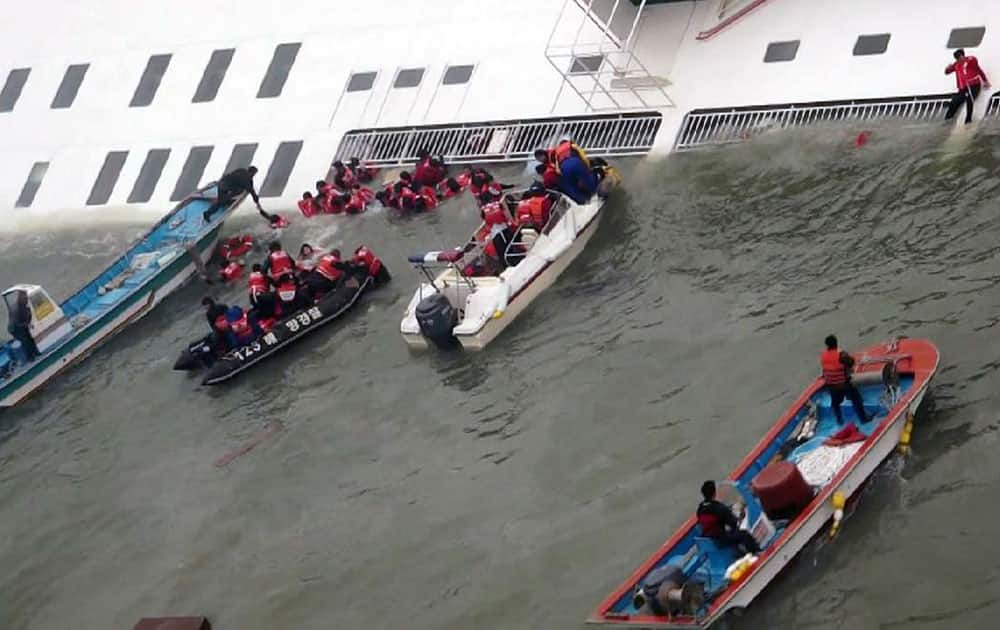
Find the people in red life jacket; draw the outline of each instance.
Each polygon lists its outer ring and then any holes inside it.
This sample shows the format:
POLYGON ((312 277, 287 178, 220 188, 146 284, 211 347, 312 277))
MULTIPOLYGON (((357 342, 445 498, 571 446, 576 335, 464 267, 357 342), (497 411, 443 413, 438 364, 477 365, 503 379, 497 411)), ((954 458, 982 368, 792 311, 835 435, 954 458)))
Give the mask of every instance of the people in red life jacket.
POLYGON ((701 528, 701 535, 713 539, 721 546, 739 545, 747 553, 758 553, 760 549, 759 545, 750 532, 740 529, 738 520, 729 507, 716 499, 716 483, 709 479, 702 484, 701 491, 703 498, 696 511, 697 522, 701 528))
POLYGON ((307 306, 308 299, 304 291, 301 291, 295 277, 290 274, 287 274, 275 284, 275 294, 277 297, 278 305, 282 317, 285 317, 307 306))
POLYGON ((357 157, 352 157, 349 161, 348 165, 360 183, 367 183, 372 181, 377 173, 378 169, 361 163, 357 157))
POLYGON ((220 272, 220 277, 223 282, 230 282, 242 278, 243 272, 243 267, 237 261, 230 261, 224 266, 220 272))
POLYGON ((414 200, 414 210, 420 212, 435 209, 438 204, 438 198, 433 188, 429 186, 423 186, 415 193, 416 197, 414 200))
POLYGON ((978 96, 982 87, 990 88, 990 83, 975 56, 966 56, 964 49, 958 49, 953 54, 955 62, 945 67, 945 75, 954 73, 956 76, 957 92, 952 98, 946 113, 946 120, 952 119, 964 103, 966 107, 966 116, 965 123, 969 124, 972 120, 974 102, 978 96))
POLYGON ((395 201, 395 207, 399 210, 407 212, 413 211, 417 209, 417 202, 418 196, 408 184, 402 179, 396 182, 393 188, 393 197, 395 201))
POLYGON ((231 349, 247 345, 255 340, 262 332, 256 319, 252 314, 238 306, 231 306, 226 313, 226 317, 229 327, 229 341, 231 349))
POLYGON ((484 193, 489 192, 499 195, 505 189, 513 187, 509 185, 504 185, 495 181, 492 175, 484 169, 477 169, 472 172, 470 179, 469 190, 480 201, 484 193))
POLYGON ((272 241, 269 246, 269 253, 267 258, 264 263, 263 270, 270 279, 272 283, 277 284, 284 276, 294 274, 295 264, 292 258, 282 247, 279 241, 272 241))
POLYGON ((261 320, 266 320, 275 318, 278 314, 278 308, 275 296, 271 291, 269 282, 263 271, 261 264, 254 264, 251 272, 248 278, 248 288, 249 302, 256 312, 261 320))
POLYGON ((559 190, 559 186, 561 177, 556 167, 549 159, 548 153, 545 149, 540 149, 535 151, 535 157, 539 162, 535 169, 537 174, 541 175, 541 181, 545 188, 552 190, 559 190))
POLYGON ((302 198, 298 203, 298 207, 304 216, 308 218, 321 211, 321 209, 317 199, 313 196, 311 192, 307 191, 303 193, 302 198))
POLYGON ((296 270, 300 273, 304 273, 309 271, 314 268, 319 257, 320 253, 315 250, 312 246, 307 243, 303 243, 300 248, 296 263, 296 270))
POLYGON ((375 193, 375 198, 381 203, 383 207, 390 208, 396 208, 398 202, 395 196, 395 183, 389 183, 381 190, 375 193))
POLYGON ((345 165, 342 161, 338 160, 333 163, 334 173, 333 183, 342 190, 346 191, 351 189, 358 184, 358 180, 352 170, 345 165))
POLYGON ((229 306, 221 303, 216 303, 211 297, 205 296, 202 301, 202 305, 206 308, 205 312, 211 331, 211 340, 210 344, 216 355, 220 356, 230 349, 229 328, 229 323, 225 316, 229 306))
MULTIPOLYGON (((518 247, 511 247, 515 234, 515 226, 507 210, 507 205, 514 205, 513 198, 498 199, 494 197, 494 201, 489 201, 480 208, 484 226, 488 231, 483 234, 484 242, 484 253, 500 262, 502 267, 516 265, 523 256, 523 252, 518 247)), ((482 195, 484 202, 491 193, 487 192, 482 195)))
POLYGON ((860 422, 867 423, 870 419, 864 407, 864 403, 860 393, 851 381, 850 372, 854 364, 854 360, 847 352, 839 350, 837 338, 833 335, 828 335, 825 340, 826 349, 820 355, 820 361, 824 383, 830 395, 832 409, 838 424, 844 423, 840 406, 846 397, 850 401, 860 422))
POLYGON ((367 205, 366 196, 360 187, 356 186, 346 196, 347 200, 344 206, 344 211, 348 214, 359 214, 365 211, 367 205))
POLYGON ((382 284, 390 280, 390 275, 388 270, 380 259, 365 245, 361 245, 355 251, 352 260, 352 265, 361 269, 367 271, 368 275, 374 278, 377 284, 382 284))
POLYGON ((548 222, 553 202, 552 197, 537 183, 525 192, 517 206, 516 223, 522 227, 530 227, 540 232, 548 222))
POLYGON ((429 151, 425 148, 419 150, 417 154, 418 159, 413 174, 413 182, 418 187, 428 186, 432 187, 436 186, 447 177, 447 170, 442 157, 435 158, 431 156, 429 151))
POLYGON ((271 214, 267 216, 271 229, 282 229, 286 228, 290 225, 289 221, 282 216, 277 214, 271 214))
POLYGON ((247 253, 252 247, 254 242, 252 237, 248 235, 230 237, 224 243, 220 245, 219 252, 222 257, 228 261, 232 261, 237 259, 247 253))
POLYGON ((442 200, 451 198, 461 193, 464 189, 456 178, 448 178, 437 186, 437 196, 442 200))
POLYGON ((327 293, 335 290, 349 268, 347 264, 342 261, 339 249, 335 249, 321 257, 313 270, 305 276, 304 282, 314 300, 318 300, 327 293))

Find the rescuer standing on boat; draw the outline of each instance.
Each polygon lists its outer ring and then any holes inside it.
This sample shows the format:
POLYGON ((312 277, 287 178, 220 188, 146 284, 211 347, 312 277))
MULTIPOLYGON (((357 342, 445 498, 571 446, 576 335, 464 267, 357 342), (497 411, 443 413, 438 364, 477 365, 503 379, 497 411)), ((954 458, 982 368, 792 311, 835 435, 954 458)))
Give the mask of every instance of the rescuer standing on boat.
POLYGON ((953 118, 964 102, 966 109, 965 125, 971 123, 972 119, 974 103, 979 94, 982 87, 990 88, 990 84, 984 72, 979 65, 975 56, 966 56, 964 49, 959 49, 954 52, 955 62, 945 67, 945 74, 956 74, 957 91, 949 104, 945 119, 949 120, 953 118))
POLYGON ((40 354, 30 332, 32 314, 28 302, 27 292, 19 290, 15 304, 11 311, 8 326, 9 333, 20 342, 27 356, 27 361, 33 361, 40 354))
POLYGON ((258 170, 254 165, 246 168, 239 168, 224 175, 217 183, 217 198, 211 207, 202 214, 206 222, 210 221, 213 213, 229 205, 238 195, 245 193, 250 194, 260 214, 271 223, 273 217, 264 211, 260 203, 259 197, 254 185, 253 179, 258 170))
POLYGON ((820 359, 823 379, 831 398, 831 407, 839 425, 844 423, 840 406, 845 397, 850 400, 860 422, 866 423, 870 420, 864 408, 863 400, 860 393, 850 380, 850 371, 854 364, 854 359, 845 351, 841 351, 838 346, 838 339, 833 335, 828 335, 825 340, 826 350, 821 352, 820 359))

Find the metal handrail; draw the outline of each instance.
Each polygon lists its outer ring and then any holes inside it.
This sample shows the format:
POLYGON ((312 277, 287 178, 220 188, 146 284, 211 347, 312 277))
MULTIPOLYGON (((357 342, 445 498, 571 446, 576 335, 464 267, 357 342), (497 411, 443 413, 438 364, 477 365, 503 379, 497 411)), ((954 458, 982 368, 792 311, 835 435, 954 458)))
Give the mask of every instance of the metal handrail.
MULTIPOLYGON (((852 120, 871 120, 893 118, 923 122, 942 119, 952 96, 948 93, 879 99, 866 99, 693 110, 686 115, 674 143, 675 150, 682 151, 704 146, 727 144, 743 141, 769 130, 808 126, 822 123, 852 120)), ((994 96, 988 102, 986 116, 997 116, 1000 112, 1000 97, 994 96)))
POLYGON ((568 135, 592 156, 615 156, 646 155, 651 149, 663 120, 659 111, 611 114, 403 127, 363 129, 348 131, 341 140, 335 159, 345 160, 356 157, 375 166, 403 165, 415 161, 419 150, 426 149, 432 154, 443 156, 448 163, 516 162, 530 159, 536 149, 551 146, 563 135, 568 135))

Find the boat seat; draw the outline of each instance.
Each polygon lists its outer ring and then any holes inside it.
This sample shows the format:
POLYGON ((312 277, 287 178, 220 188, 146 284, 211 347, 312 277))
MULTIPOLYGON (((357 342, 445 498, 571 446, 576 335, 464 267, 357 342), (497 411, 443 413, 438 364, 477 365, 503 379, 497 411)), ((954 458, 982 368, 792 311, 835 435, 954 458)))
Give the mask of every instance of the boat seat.
POLYGON ((730 564, 740 556, 738 545, 720 546, 715 539, 701 536, 695 536, 694 541, 700 552, 707 558, 708 566, 712 579, 711 588, 715 590, 724 580, 725 573, 730 564))
POLYGON ((95 301, 96 305, 103 307, 113 306, 123 298, 130 292, 128 289, 120 288, 116 288, 98 297, 95 301))

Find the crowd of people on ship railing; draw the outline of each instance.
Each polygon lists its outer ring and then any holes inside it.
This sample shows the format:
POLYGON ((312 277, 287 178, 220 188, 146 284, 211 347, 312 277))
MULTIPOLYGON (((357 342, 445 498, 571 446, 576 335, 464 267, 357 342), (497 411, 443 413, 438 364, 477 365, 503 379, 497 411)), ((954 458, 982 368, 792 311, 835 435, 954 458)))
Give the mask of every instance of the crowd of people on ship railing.
POLYGON ((302 245, 296 260, 276 241, 272 241, 268 248, 268 254, 263 263, 253 264, 247 283, 250 309, 218 303, 208 296, 202 301, 213 336, 213 346, 219 355, 250 343, 273 327, 276 322, 300 310, 314 305, 341 285, 350 272, 363 271, 377 279, 384 277, 383 262, 365 245, 358 247, 350 258, 345 261, 337 248, 323 254, 308 244, 302 245))

